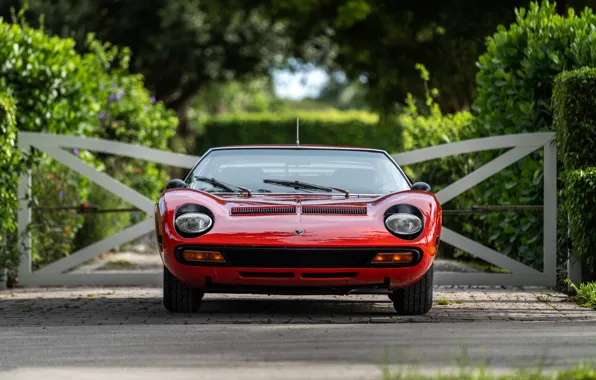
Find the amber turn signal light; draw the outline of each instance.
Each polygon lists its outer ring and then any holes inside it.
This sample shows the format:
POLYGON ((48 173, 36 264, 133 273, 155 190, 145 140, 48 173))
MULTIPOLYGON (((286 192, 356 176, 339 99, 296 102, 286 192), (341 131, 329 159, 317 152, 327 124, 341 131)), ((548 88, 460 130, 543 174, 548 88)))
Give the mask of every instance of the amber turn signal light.
POLYGON ((414 261, 415 257, 413 253, 409 252, 405 252, 401 253, 378 253, 372 261, 372 263, 382 264, 387 263, 387 264, 392 263, 410 263, 414 261))
POLYGON ((219 252, 207 251, 203 251, 185 250, 182 256, 186 261, 203 262, 216 262, 225 263, 225 259, 223 257, 219 252))

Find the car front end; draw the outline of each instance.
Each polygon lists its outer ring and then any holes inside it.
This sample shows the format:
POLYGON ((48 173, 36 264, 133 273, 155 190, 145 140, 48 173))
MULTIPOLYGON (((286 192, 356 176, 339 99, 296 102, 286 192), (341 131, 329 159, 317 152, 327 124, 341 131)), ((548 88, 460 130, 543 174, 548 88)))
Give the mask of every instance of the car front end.
MULTIPOLYGON (((164 283, 175 285, 175 289, 185 289, 201 298, 206 293, 325 294, 386 293, 394 298, 403 290, 432 280, 432 265, 439 245, 442 219, 441 208, 433 193, 413 189, 404 175, 401 191, 388 191, 384 194, 362 192, 372 187, 365 182, 348 176, 344 181, 357 183, 348 189, 330 186, 340 182, 336 176, 320 177, 316 184, 297 180, 287 181, 288 163, 284 169, 261 175, 249 174, 256 168, 247 166, 226 182, 216 179, 213 172, 221 177, 221 169, 213 170, 207 175, 195 175, 186 185, 169 189, 163 193, 156 205, 155 215, 157 240, 164 265, 164 283), (294 189, 286 192, 271 191, 277 186, 294 189)), ((297 157, 296 161, 313 166, 313 158, 297 157)), ((363 168, 348 169, 347 174, 355 174, 363 168)), ((258 170, 263 171, 266 164, 259 164, 258 170)), ((164 296, 170 298, 168 291, 164 287, 164 296)))
POLYGON ((264 200, 260 202, 234 199, 223 201, 212 195, 197 193, 194 203, 186 192, 172 191, 163 197, 162 210, 157 216, 166 228, 158 235, 163 262, 175 276, 185 283, 209 292, 258 292, 277 293, 286 291, 297 292, 327 292, 390 291, 413 284, 430 268, 436 254, 440 233, 439 211, 427 194, 399 194, 383 199, 346 201, 342 199, 315 199, 311 196, 296 197, 283 201, 284 196, 278 196, 276 201, 264 200), (176 223, 177 211, 185 207, 194 212, 190 204, 199 204, 209 211, 212 220, 208 230, 191 235, 180 230, 176 223), (421 220, 422 227, 414 235, 406 234, 401 237, 387 226, 396 216, 411 215, 421 220))

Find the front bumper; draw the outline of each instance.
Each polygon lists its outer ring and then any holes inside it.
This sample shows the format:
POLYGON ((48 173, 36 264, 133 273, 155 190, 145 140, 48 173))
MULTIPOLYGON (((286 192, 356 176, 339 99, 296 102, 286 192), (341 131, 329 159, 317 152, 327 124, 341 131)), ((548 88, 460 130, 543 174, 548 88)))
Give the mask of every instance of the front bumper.
POLYGON ((163 262, 172 274, 185 284, 209 292, 237 293, 302 294, 322 293, 327 294, 344 294, 353 292, 366 293, 376 293, 390 291, 408 286, 416 282, 428 271, 434 259, 434 252, 427 247, 381 248, 354 248, 314 249, 301 249, 263 248, 204 246, 199 248, 221 251, 228 262, 225 264, 206 264, 186 263, 179 255, 184 246, 179 246, 162 253, 163 262), (413 249, 419 253, 416 262, 407 265, 377 266, 369 264, 376 252, 399 251, 413 249), (240 250, 245 252, 239 256, 240 250))

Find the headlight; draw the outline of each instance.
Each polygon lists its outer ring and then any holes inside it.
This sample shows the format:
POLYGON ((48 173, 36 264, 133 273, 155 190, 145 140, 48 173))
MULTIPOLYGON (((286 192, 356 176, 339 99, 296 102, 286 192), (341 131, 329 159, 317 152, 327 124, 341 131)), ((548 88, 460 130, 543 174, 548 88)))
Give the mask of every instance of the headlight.
POLYGON ((177 228, 182 232, 190 234, 197 234, 205 231, 211 227, 212 221, 211 217, 209 215, 202 213, 185 213, 176 217, 175 222, 177 228))
POLYGON ((397 214, 392 214, 385 219, 385 224, 388 229, 396 234, 401 235, 412 235, 418 233, 422 228, 422 220, 415 215, 406 213, 395 213, 397 214))

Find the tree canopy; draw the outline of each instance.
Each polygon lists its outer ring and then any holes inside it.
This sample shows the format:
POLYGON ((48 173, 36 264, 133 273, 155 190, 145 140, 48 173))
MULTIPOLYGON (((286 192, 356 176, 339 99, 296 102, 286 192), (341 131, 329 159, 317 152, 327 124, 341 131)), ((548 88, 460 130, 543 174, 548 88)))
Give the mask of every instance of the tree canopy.
MULTIPOLYGON (((403 103, 408 92, 424 99, 424 89, 414 68, 417 63, 423 63, 433 75, 432 86, 439 90, 437 101, 446 113, 467 108, 474 98, 476 83, 476 59, 485 49, 485 36, 491 35, 500 24, 509 24, 515 20, 514 8, 528 5, 530 0, 505 0, 498 2, 480 2, 473 0, 440 1, 346 0, 153 0, 149 1, 89 0, 4 0, 0 6, 0 16, 9 17, 11 8, 20 9, 27 3, 27 20, 34 25, 43 14, 43 25, 49 33, 73 37, 82 49, 87 33, 94 33, 99 40, 130 48, 132 55, 131 69, 144 75, 147 86, 158 99, 177 111, 180 118, 179 133, 184 136, 188 133, 187 117, 189 104, 211 83, 267 74, 271 68, 284 64, 291 57, 327 68, 332 72, 339 70, 346 74, 351 84, 362 78, 368 90, 366 101, 371 106, 386 113, 394 113, 396 104, 403 103)), ((568 6, 582 7, 590 0, 566 0, 557 5, 561 12, 568 6)))
MULTIPOLYGON (((210 82, 237 78, 252 74, 265 73, 273 65, 282 61, 286 47, 289 43, 282 23, 265 17, 261 8, 244 7, 242 1, 222 3, 218 0, 175 0, 129 1, 107 0, 103 1, 87 0, 28 0, 26 19, 35 26, 43 15, 44 28, 50 33, 75 39, 79 48, 84 49, 84 42, 88 33, 93 33, 100 40, 129 48, 132 53, 131 69, 144 75, 147 87, 169 107, 177 110, 181 120, 179 133, 186 134, 186 113, 191 100, 210 82)), ((0 16, 10 17, 11 8, 22 9, 25 0, 7 0, 0 7, 0 16)))

